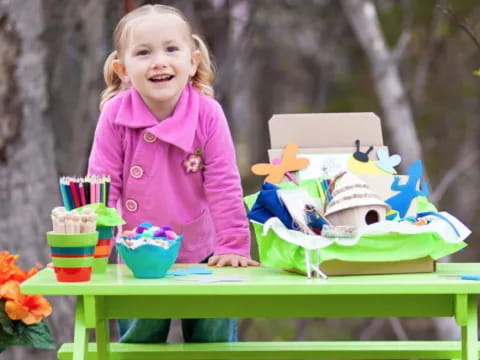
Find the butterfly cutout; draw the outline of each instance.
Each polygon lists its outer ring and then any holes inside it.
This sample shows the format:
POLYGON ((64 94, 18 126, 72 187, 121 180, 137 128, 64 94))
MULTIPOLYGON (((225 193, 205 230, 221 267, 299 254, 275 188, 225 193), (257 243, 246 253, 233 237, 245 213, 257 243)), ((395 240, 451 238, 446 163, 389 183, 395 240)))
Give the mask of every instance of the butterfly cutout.
POLYGON ((286 173, 293 171, 297 171, 306 168, 310 164, 309 159, 305 158, 298 158, 296 157, 298 150, 298 144, 294 143, 287 144, 283 153, 281 161, 278 163, 276 160, 273 164, 262 163, 256 164, 251 167, 253 173, 260 176, 267 175, 264 181, 269 182, 275 184, 279 184, 286 173))
POLYGON ((394 167, 398 165, 401 161, 401 159, 400 155, 396 154, 389 156, 388 151, 387 149, 383 148, 379 148, 378 147, 377 152, 378 161, 375 161, 376 166, 381 169, 387 172, 392 174, 396 174, 397 173, 394 167))

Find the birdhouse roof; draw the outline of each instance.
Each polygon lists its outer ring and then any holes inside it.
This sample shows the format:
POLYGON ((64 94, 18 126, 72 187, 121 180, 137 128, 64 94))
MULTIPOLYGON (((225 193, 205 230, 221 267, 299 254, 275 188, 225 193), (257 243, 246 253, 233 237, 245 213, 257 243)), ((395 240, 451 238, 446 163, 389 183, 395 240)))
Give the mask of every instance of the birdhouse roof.
POLYGON ((332 193, 332 199, 327 207, 325 215, 327 216, 336 212, 348 209, 367 206, 383 206, 388 208, 388 205, 374 192, 370 188, 366 183, 354 174, 350 172, 346 172, 345 174, 336 180, 334 189, 332 193))

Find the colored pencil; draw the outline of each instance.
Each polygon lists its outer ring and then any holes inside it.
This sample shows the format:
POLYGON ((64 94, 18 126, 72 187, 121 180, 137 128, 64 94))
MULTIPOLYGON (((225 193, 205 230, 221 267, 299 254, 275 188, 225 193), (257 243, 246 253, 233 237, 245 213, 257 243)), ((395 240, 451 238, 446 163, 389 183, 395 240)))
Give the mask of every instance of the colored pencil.
POLYGON ((63 185, 62 178, 60 178, 59 181, 59 186, 63 203, 65 208, 69 211, 70 209, 68 198, 68 197, 65 190, 63 185))
POLYGON ((103 180, 100 180, 99 185, 99 198, 97 202, 102 203, 103 201, 103 185, 104 185, 102 181, 103 180))
POLYGON ((86 180, 84 183, 84 190, 85 194, 86 204, 90 204, 91 203, 90 194, 90 184, 89 180, 86 180))
POLYGON ((107 177, 106 190, 106 205, 108 208, 109 200, 110 188, 110 184, 111 180, 110 177, 107 177))
POLYGON ((80 206, 80 204, 79 200, 78 195, 75 188, 75 184, 73 180, 73 179, 69 181, 69 183, 70 189, 73 197, 74 203, 74 208, 76 208, 80 206))
POLYGON ((86 200, 85 196, 83 180, 80 180, 79 185, 79 189, 81 205, 86 205, 86 200))

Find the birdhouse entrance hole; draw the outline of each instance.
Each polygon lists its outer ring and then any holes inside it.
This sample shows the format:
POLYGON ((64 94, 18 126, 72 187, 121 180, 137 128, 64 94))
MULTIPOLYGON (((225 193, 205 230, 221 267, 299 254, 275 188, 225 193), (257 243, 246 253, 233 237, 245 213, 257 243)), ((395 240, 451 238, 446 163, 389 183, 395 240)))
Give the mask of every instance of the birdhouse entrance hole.
POLYGON ((377 223, 379 220, 379 215, 377 211, 373 210, 369 210, 365 216, 365 221, 367 225, 374 224, 372 223, 377 223))

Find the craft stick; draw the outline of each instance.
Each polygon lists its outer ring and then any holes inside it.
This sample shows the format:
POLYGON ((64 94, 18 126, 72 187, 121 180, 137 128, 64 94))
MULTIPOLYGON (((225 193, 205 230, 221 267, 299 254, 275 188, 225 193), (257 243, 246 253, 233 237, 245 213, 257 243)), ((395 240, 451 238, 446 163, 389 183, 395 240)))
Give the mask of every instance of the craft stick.
POLYGON ((65 216, 65 233, 70 234, 74 233, 73 232, 73 222, 71 213, 66 213, 65 216))
POLYGON ((72 215, 72 223, 73 233, 77 234, 80 233, 80 229, 81 217, 78 213, 76 213, 72 215))

